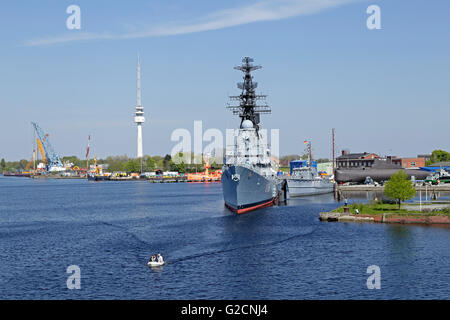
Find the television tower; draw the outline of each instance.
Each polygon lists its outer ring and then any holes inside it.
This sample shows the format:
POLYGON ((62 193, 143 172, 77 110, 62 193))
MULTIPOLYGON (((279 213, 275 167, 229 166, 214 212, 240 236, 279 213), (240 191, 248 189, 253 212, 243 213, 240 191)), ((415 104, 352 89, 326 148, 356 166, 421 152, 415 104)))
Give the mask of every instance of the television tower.
POLYGON ((135 114, 134 121, 137 125, 137 157, 142 159, 143 155, 142 132, 142 125, 145 121, 144 112, 144 108, 142 107, 141 100, 141 95, 140 72, 140 63, 139 56, 138 54, 137 67, 137 105, 135 109, 135 114))

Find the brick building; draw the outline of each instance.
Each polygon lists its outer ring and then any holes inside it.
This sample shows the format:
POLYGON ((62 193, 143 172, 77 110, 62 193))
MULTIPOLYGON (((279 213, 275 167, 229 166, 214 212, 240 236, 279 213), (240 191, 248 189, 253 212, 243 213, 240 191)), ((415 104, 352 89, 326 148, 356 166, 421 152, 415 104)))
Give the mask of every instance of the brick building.
POLYGON ((415 158, 401 158, 402 163, 401 163, 403 168, 414 168, 425 167, 426 159, 425 157, 417 157, 415 158))
POLYGON ((341 156, 336 158, 336 162, 337 168, 353 168, 372 167, 375 160, 379 158, 378 154, 365 152, 363 153, 350 153, 343 149, 341 156))
POLYGON ((370 153, 366 152, 362 153, 349 153, 348 151, 344 150, 340 156, 336 158, 336 164, 337 168, 341 169, 356 168, 368 168, 372 167, 376 163, 387 163, 398 166, 400 168, 416 168, 425 167, 426 162, 427 158, 425 156, 419 155, 417 157, 405 158, 401 158, 394 156, 381 157, 374 153, 370 153))
POLYGON ((381 157, 374 153, 370 153, 366 152, 362 153, 350 153, 344 150, 340 156, 336 158, 336 164, 338 169, 368 168, 372 167, 376 163, 384 165, 385 164, 394 165, 400 168, 402 167, 402 159, 394 156, 381 157))

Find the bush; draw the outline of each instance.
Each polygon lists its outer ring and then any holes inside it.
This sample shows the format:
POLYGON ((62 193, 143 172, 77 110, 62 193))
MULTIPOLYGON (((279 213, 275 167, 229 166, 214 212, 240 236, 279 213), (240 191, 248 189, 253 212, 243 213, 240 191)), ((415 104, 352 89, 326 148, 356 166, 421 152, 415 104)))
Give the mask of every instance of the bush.
POLYGON ((450 207, 446 207, 437 211, 441 212, 439 213, 450 214, 450 207))

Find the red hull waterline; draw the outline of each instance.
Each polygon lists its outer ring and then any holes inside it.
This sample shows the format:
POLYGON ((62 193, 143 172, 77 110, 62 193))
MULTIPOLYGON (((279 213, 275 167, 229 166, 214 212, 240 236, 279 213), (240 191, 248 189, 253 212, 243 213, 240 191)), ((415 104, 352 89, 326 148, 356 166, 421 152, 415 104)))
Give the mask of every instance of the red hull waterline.
POLYGON ((225 203, 225 206, 232 211, 238 214, 242 214, 262 208, 267 207, 273 206, 277 201, 277 198, 274 199, 269 201, 265 203, 260 204, 246 208, 241 209, 237 209, 225 203))

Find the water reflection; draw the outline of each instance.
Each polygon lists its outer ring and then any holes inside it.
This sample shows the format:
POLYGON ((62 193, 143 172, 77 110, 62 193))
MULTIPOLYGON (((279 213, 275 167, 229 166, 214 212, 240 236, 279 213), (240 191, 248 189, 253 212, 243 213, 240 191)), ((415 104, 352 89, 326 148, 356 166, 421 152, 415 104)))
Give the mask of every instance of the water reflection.
MULTIPOLYGON (((375 192, 371 191, 346 191, 342 193, 342 197, 341 202, 343 202, 343 199, 346 198, 351 202, 369 202, 375 200, 386 200, 390 199, 385 196, 383 191, 379 191, 375 192)), ((424 187, 422 190, 417 191, 416 196, 410 200, 404 202, 417 202, 421 200, 423 202, 427 200, 429 201, 433 199, 441 201, 450 201, 450 192, 433 192, 429 187, 426 191, 424 187)))
POLYGON ((389 248, 392 252, 396 254, 400 252, 403 253, 411 253, 407 249, 413 244, 414 238, 412 235, 411 230, 408 226, 400 225, 388 225, 387 230, 387 234, 389 237, 387 242, 391 244, 389 248))

